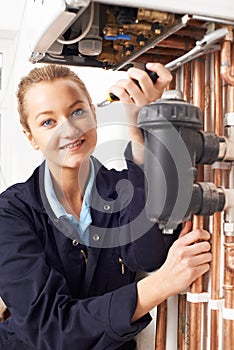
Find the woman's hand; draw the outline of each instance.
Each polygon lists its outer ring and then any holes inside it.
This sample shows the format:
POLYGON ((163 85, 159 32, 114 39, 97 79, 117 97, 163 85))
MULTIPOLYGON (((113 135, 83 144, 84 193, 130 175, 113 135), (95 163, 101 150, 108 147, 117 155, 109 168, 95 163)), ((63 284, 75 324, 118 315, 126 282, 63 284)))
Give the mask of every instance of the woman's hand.
POLYGON ((110 87, 109 91, 115 94, 125 106, 128 125, 128 132, 132 142, 132 147, 133 161, 139 164, 142 164, 144 160, 144 149, 143 151, 144 142, 141 131, 137 128, 137 119, 140 108, 160 98, 165 89, 172 79, 171 73, 161 63, 147 63, 145 67, 149 70, 157 73, 158 77, 157 81, 154 84, 146 71, 136 68, 129 68, 128 73, 129 79, 122 79, 118 81, 110 87), (138 81, 139 87, 134 81, 134 79, 138 81))
POLYGON ((155 85, 145 70, 132 67, 128 69, 128 73, 129 79, 122 79, 118 81, 110 87, 109 92, 111 92, 118 96, 122 103, 135 105, 141 107, 160 98, 165 89, 173 78, 169 70, 165 68, 162 64, 158 63, 147 63, 145 68, 158 74, 158 78, 155 85), (139 86, 133 81, 137 79, 139 86))
POLYGON ((212 257, 210 251, 210 242, 209 244, 210 234, 205 230, 195 230, 188 232, 192 224, 187 222, 177 241, 176 240, 170 249, 166 260, 160 269, 138 282, 137 285, 138 300, 136 309, 131 321, 133 322, 140 318, 168 297, 179 293, 183 291, 193 282, 199 277, 209 270, 209 264, 212 257))
POLYGON ((165 276, 164 283, 170 295, 176 294, 183 291, 200 276, 209 270, 209 264, 212 257, 210 251, 210 243, 208 242, 210 238, 210 234, 205 230, 198 229, 190 232, 189 231, 191 224, 189 221, 182 231, 178 240, 174 242, 174 243, 170 249, 165 263, 161 268, 161 273, 165 276))

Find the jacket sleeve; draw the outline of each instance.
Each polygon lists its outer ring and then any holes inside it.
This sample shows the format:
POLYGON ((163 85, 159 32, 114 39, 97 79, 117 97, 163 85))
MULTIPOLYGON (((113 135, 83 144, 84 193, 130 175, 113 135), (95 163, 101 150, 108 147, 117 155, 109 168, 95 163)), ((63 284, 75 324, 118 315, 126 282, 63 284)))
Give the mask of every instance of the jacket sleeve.
POLYGON ((124 261, 128 268, 134 271, 146 271, 150 272, 160 267, 165 261, 169 249, 172 244, 178 237, 180 230, 180 226, 175 230, 173 234, 166 235, 159 229, 158 224, 151 221, 147 218, 145 207, 146 198, 145 191, 145 179, 143 167, 135 164, 131 161, 131 152, 130 145, 128 145, 127 152, 130 159, 127 159, 129 185, 121 195, 122 205, 123 209, 120 216, 120 226, 124 232, 123 235, 127 236, 130 243, 122 247, 122 256, 124 261))
POLYGON ((61 350, 74 349, 89 350, 115 349, 123 343, 132 338, 150 322, 151 318, 147 315, 133 324, 130 321, 135 310, 137 299, 135 282, 112 292, 99 296, 81 300, 75 299, 71 297, 65 278, 48 264, 42 243, 35 233, 35 230, 31 221, 25 213, 29 208, 18 209, 0 199, 0 225, 1 229, 0 240, 0 294, 7 305, 14 320, 16 333, 21 340, 36 349, 50 350, 59 348, 61 350))

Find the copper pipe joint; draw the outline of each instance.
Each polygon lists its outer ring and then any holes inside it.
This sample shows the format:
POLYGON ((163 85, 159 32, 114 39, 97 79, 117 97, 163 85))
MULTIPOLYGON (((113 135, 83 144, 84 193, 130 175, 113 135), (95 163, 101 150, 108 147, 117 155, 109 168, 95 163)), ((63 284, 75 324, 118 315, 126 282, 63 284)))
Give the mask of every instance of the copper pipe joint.
POLYGON ((229 32, 229 34, 227 34, 226 38, 222 44, 221 51, 221 75, 224 80, 230 85, 234 85, 234 75, 232 69, 232 46, 233 36, 232 29, 230 29, 229 32))

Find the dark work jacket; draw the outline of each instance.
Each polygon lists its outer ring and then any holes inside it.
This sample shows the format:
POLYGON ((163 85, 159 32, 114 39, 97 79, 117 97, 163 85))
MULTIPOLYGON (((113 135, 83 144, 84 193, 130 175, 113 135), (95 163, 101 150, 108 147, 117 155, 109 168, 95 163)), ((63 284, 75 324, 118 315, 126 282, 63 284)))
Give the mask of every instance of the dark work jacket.
POLYGON ((144 177, 142 169, 128 161, 128 169, 122 171, 108 170, 93 158, 95 168, 96 178, 92 194, 91 213, 93 221, 89 230, 89 244, 85 245, 79 239, 77 233, 69 222, 63 218, 57 219, 51 209, 44 193, 44 163, 34 171, 33 175, 24 183, 17 184, 7 189, 0 197, 0 294, 9 309, 11 316, 8 320, 0 324, 0 350, 7 350, 68 350, 135 349, 134 337, 152 320, 149 314, 131 324, 131 318, 134 313, 137 302, 135 275, 136 270, 152 271, 162 265, 166 257, 168 247, 177 236, 177 232, 169 238, 163 235, 157 226, 146 219, 144 209, 145 197, 144 192, 144 177), (165 238, 169 240, 165 245, 165 238))

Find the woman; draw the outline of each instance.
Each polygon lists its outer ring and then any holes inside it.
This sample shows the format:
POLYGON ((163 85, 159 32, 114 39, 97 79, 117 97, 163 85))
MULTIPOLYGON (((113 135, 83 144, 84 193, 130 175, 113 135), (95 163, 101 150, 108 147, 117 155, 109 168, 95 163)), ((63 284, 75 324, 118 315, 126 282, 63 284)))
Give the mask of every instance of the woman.
POLYGON ((128 149, 127 170, 120 171, 107 170, 91 155, 96 145, 96 123, 95 110, 85 86, 77 76, 66 67, 51 65, 33 69, 20 83, 17 94, 20 118, 24 133, 34 148, 41 150, 46 159, 25 183, 13 185, 0 196, 0 293, 12 316, 0 326, 1 349, 13 350, 30 349, 50 350, 81 349, 85 350, 122 349, 135 349, 134 337, 150 322, 151 318, 148 312, 166 298, 183 290, 194 280, 209 269, 210 254, 209 233, 202 230, 189 232, 191 224, 187 223, 179 238, 172 246, 166 259, 168 248, 178 236, 178 232, 168 238, 161 233, 158 227, 145 218, 144 205, 147 195, 144 190, 144 176, 141 165, 143 160, 141 131, 135 126, 137 110, 140 106, 159 98, 171 78, 170 73, 160 64, 148 64, 147 68, 158 73, 159 78, 155 86, 145 72, 134 68, 128 71, 129 79, 119 81, 110 89, 127 105, 130 121, 129 131, 132 142, 128 149), (137 270, 153 271, 159 269, 140 281, 135 283, 135 274, 137 270), (134 83, 133 79, 139 80, 139 87, 134 83))

